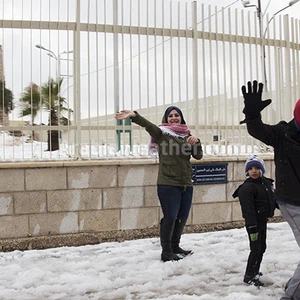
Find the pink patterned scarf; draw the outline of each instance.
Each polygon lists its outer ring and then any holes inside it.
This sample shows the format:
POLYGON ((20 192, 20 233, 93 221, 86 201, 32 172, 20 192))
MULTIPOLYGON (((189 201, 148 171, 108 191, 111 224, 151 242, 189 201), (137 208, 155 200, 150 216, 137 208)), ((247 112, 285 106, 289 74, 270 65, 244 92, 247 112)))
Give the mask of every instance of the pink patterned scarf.
MULTIPOLYGON (((176 137, 184 138, 189 135, 190 135, 190 130, 187 125, 183 124, 174 123, 170 124, 171 123, 163 123, 159 125, 158 126, 164 134, 167 134, 176 137)), ((150 136, 150 138, 148 146, 149 153, 153 158, 157 158, 158 157, 157 152, 158 154, 158 146, 156 142, 153 137, 150 136)))

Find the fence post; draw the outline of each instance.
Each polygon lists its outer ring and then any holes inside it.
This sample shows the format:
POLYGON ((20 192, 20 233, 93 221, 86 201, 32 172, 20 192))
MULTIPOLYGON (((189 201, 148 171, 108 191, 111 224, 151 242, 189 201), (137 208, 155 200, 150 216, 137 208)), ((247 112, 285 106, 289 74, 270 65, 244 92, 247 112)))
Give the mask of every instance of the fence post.
POLYGON ((77 0, 76 9, 76 27, 74 31, 74 87, 74 107, 75 111, 74 116, 76 128, 75 141, 75 152, 74 154, 76 159, 81 159, 81 112, 80 81, 80 0, 77 0))
POLYGON ((195 135, 199 137, 199 105, 198 84, 198 80, 199 82, 198 73, 198 41, 197 20, 197 1, 193 1, 192 4, 192 17, 193 39, 193 90, 193 99, 195 110, 194 120, 195 128, 195 135))
MULTIPOLYGON (((114 58, 114 111, 115 113, 119 111, 119 70, 118 49, 118 33, 117 29, 118 23, 118 0, 114 0, 113 3, 113 27, 114 25, 113 32, 113 38, 114 58)), ((118 129, 116 132, 117 134, 115 140, 116 138, 116 143, 117 151, 120 151, 120 132, 118 129)), ((118 122, 115 124, 118 125, 118 122)))
POLYGON ((288 104, 283 106, 285 110, 284 113, 284 118, 286 119, 290 119, 292 110, 291 103, 291 58, 290 54, 291 48, 290 41, 289 20, 288 15, 284 15, 283 19, 284 33, 284 38, 286 42, 285 51, 285 82, 286 88, 285 99, 286 99, 285 103, 289 103, 288 104))

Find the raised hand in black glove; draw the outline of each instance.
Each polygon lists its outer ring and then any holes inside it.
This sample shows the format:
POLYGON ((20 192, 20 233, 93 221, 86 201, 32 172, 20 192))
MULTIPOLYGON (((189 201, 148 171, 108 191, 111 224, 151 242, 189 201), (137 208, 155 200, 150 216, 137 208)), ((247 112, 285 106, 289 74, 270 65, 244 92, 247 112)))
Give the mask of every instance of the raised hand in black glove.
POLYGON ((259 116, 260 112, 273 101, 270 99, 262 101, 261 96, 262 98, 263 84, 259 82, 259 89, 257 90, 258 81, 253 81, 253 87, 250 81, 247 83, 248 87, 248 92, 246 92, 246 87, 242 85, 242 92, 244 99, 244 107, 243 112, 246 116, 245 120, 241 121, 240 124, 245 123, 249 120, 254 119, 259 116))

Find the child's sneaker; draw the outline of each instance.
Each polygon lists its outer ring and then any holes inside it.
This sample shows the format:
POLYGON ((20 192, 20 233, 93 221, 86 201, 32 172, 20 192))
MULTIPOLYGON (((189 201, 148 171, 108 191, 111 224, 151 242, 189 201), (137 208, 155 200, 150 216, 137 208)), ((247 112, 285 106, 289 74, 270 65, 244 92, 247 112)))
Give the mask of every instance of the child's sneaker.
POLYGON ((264 283, 259 280, 259 275, 257 275, 253 277, 246 275, 244 277, 244 283, 248 284, 249 285, 253 285, 259 287, 264 286, 264 283))

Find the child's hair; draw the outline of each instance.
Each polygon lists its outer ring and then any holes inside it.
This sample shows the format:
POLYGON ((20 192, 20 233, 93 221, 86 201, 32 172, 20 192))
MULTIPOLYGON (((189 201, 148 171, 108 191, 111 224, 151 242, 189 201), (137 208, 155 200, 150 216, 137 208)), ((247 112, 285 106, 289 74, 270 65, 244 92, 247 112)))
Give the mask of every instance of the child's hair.
POLYGON ((261 158, 256 155, 253 155, 249 156, 245 164, 245 176, 249 176, 248 174, 248 170, 254 166, 258 167, 261 171, 261 175, 264 175, 265 171, 264 162, 261 158))

